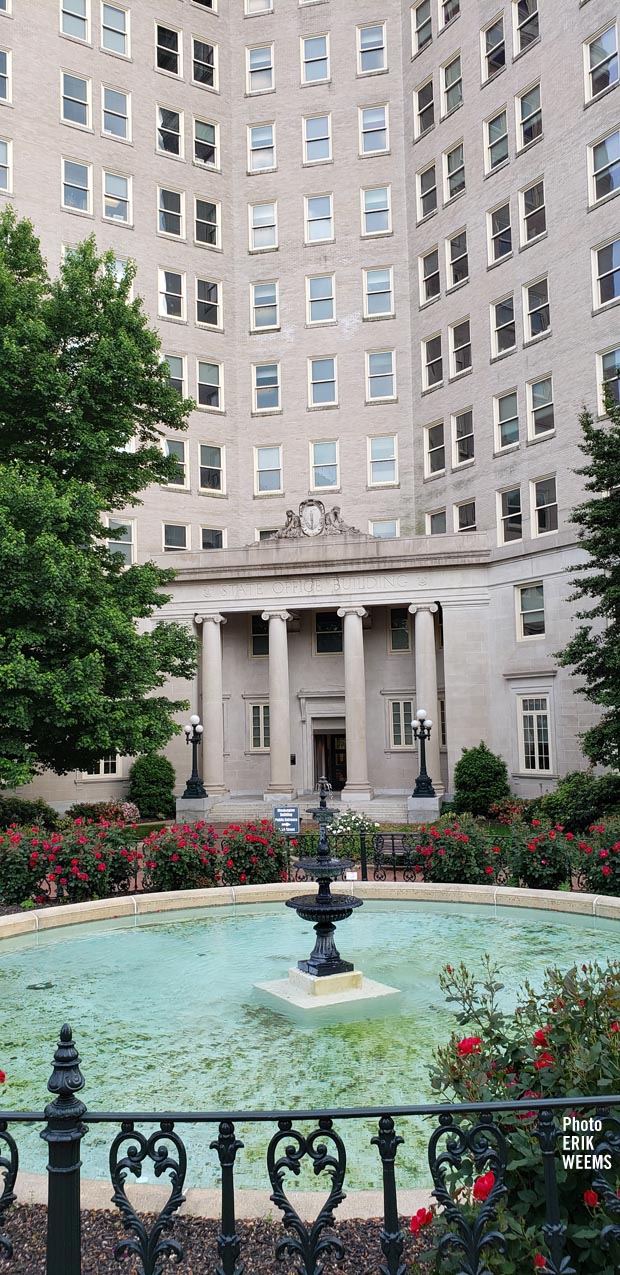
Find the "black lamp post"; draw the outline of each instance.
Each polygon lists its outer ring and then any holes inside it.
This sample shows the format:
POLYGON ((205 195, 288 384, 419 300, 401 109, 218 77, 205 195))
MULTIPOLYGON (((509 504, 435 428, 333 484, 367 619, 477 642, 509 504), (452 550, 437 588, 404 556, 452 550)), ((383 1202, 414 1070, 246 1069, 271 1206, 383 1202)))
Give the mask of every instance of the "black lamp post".
POLYGON ((186 724, 184 728, 187 744, 192 746, 192 772, 186 784, 182 799, 195 799, 204 798, 208 796, 201 779, 198 769, 198 749, 200 745, 204 728, 200 722, 199 716, 195 714, 190 717, 190 724, 186 724))
POLYGON ((426 742, 430 737, 433 722, 428 718, 425 709, 419 709, 416 713, 416 720, 413 724, 413 733, 415 739, 420 741, 420 768, 412 796, 424 798, 436 796, 431 777, 427 774, 426 763, 426 742))

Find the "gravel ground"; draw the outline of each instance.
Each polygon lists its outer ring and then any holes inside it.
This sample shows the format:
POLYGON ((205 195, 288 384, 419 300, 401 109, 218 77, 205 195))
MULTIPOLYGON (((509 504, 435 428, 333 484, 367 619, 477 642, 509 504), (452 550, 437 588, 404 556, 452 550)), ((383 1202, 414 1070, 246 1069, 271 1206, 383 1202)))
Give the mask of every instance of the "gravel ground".
MULTIPOLYGON (((118 1215, 107 1210, 90 1210, 82 1212, 82 1275, 141 1275, 141 1268, 132 1258, 119 1262, 114 1259, 114 1246, 125 1234, 118 1215)), ((0 1255, 0 1271, 10 1275, 44 1275, 46 1208, 41 1205, 22 1205, 12 1210, 2 1230, 14 1243, 14 1257, 9 1260, 0 1255)), ((380 1243, 381 1222, 378 1218, 360 1221, 344 1221, 338 1225, 337 1234, 345 1246, 346 1254, 343 1263, 337 1267, 333 1259, 326 1259, 325 1275, 377 1275, 382 1257, 380 1243)), ((239 1222, 238 1230, 242 1243, 241 1260, 244 1264, 244 1275, 294 1275, 295 1268, 289 1259, 277 1262, 274 1255, 275 1243, 285 1234, 280 1224, 263 1220, 239 1222)), ((182 1216, 176 1220, 173 1235, 185 1248, 185 1257, 179 1266, 166 1263, 164 1270, 179 1270, 179 1275, 203 1275, 216 1268, 219 1225, 216 1221, 182 1216)), ((404 1256, 410 1262, 423 1251, 408 1232, 409 1218, 400 1218, 406 1234, 404 1256)), ((152 1215, 143 1217, 149 1228, 154 1222, 152 1215)))

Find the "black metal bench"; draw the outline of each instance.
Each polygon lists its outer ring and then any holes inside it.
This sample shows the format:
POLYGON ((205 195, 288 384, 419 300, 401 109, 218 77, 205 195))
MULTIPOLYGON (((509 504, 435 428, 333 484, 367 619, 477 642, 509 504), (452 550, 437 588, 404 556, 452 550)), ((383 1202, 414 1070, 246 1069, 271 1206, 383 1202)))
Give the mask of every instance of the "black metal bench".
POLYGON ((372 839, 372 853, 374 866, 373 879, 377 881, 383 881, 387 879, 387 870, 391 867, 394 881, 397 881, 397 869, 402 868, 402 879, 406 881, 415 881, 416 877, 415 865, 420 861, 417 839, 413 833, 394 832, 376 834, 372 839))

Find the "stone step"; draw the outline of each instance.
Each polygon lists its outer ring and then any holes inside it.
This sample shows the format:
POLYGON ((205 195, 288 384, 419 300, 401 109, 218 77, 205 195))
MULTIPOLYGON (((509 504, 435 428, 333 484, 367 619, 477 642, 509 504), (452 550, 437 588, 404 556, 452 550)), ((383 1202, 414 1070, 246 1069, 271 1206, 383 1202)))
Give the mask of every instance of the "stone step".
MULTIPOLYGON (((209 820, 214 823, 222 823, 254 821, 272 817, 273 804, 258 798, 249 798, 230 799, 217 802, 209 811, 209 820)), ((370 818, 380 823, 407 823, 407 797, 395 797, 393 798, 378 798, 366 803, 360 803, 359 809, 370 818)), ((307 818, 306 812, 318 804, 318 798, 310 793, 293 799, 292 804, 299 805, 302 819, 307 818)), ((344 810, 348 808, 340 803, 339 798, 330 798, 330 805, 338 809, 344 810)))

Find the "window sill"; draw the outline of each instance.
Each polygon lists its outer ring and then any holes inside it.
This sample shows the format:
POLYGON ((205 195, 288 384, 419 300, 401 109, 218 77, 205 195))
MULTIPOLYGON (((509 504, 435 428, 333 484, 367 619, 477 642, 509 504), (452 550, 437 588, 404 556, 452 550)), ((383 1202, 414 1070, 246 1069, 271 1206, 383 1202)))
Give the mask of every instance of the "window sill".
POLYGON ((502 67, 492 75, 481 81, 481 90, 485 89, 488 86, 495 84, 501 76, 507 69, 507 65, 505 62, 502 67))
POLYGON ((246 176, 251 177, 257 177, 261 176, 265 174, 271 174, 278 171, 277 165, 258 170, 246 169, 246 176))
POLYGON ((61 204, 61 209, 63 212, 67 212, 80 218, 94 220, 95 218, 93 213, 89 211, 72 208, 61 204))
POLYGON ((221 253, 223 251, 220 245, 206 243, 202 241, 196 240, 194 237, 193 241, 193 245, 195 248, 208 250, 209 251, 221 253))
POLYGON ((435 296, 425 301, 419 303, 419 311, 422 312, 427 310, 437 303, 441 301, 441 292, 435 296))
POLYGON ((201 161, 194 159, 192 161, 192 166, 195 167, 201 171, 209 173, 216 173, 221 174, 222 170, 220 166, 216 165, 207 164, 201 161))
POLYGON ((174 72, 155 65, 153 69, 155 73, 160 75, 177 83, 184 83, 184 76, 179 72, 174 72))
POLYGON ((336 242, 335 237, 332 237, 328 239, 323 239, 311 241, 304 241, 303 247, 310 247, 308 248, 321 247, 327 244, 332 244, 336 242))
POLYGON ((266 500, 275 498, 280 499, 285 495, 283 489, 278 491, 260 492, 254 492, 253 500, 266 500))
POLYGON ((473 374, 473 365, 448 377, 448 384, 454 384, 461 381, 467 377, 473 374))
POLYGON ((470 282, 469 276, 462 280, 446 289, 445 296, 451 295, 464 287, 470 282))
POLYGON ((324 165, 333 165, 334 162, 333 157, 332 157, 311 161, 302 161, 302 168, 312 169, 324 165))
POLYGON ((310 81, 300 81, 298 87, 302 89, 311 88, 318 86, 331 86, 332 82, 331 75, 330 77, 318 79, 310 81))
POLYGON ((502 361, 515 354, 518 348, 516 345, 507 350, 491 356, 490 360, 490 364, 494 364, 502 361))
POLYGON ((102 130, 100 135, 103 139, 112 141, 133 149, 134 145, 133 139, 129 137, 125 138, 102 130))
POLYGON ((533 48, 541 43, 541 36, 539 35, 536 39, 531 42, 527 47, 514 54, 512 60, 513 64, 521 59, 533 48))
POLYGON ((372 315, 364 315, 362 321, 365 323, 370 323, 388 320, 394 320, 396 317, 395 313, 391 312, 391 313, 372 315))
POLYGON ((60 31, 59 32, 60 39, 61 38, 68 41, 73 44, 86 48, 93 49, 93 42, 90 40, 85 40, 79 37, 60 31))
POLYGON ((520 243, 519 252, 523 252, 524 251, 548 237, 548 232, 546 229, 545 231, 524 243, 520 243))
POLYGON ((524 341, 523 346, 524 349, 528 349, 539 344, 552 336, 552 329, 548 327, 548 329, 534 337, 524 341))
POLYGON ((252 91, 246 91, 244 95, 246 99, 251 98, 255 98, 264 96, 269 95, 275 93, 275 87, 273 87, 268 89, 252 91))
POLYGON ((426 474, 423 479, 423 485, 431 484, 437 480, 445 478, 447 472, 445 468, 434 472, 430 474, 426 474))
POLYGON ((198 496, 220 499, 228 499, 228 493, 224 491, 220 491, 208 489, 204 489, 198 488, 198 496))
POLYGON ((250 417, 260 419, 265 417, 270 418, 274 416, 280 416, 284 413, 282 408, 274 408, 261 411, 250 411, 250 417))
POLYGON ((391 153, 391 148, 383 149, 366 152, 358 152, 358 159, 366 159, 389 156, 391 153))
POLYGON ((458 104, 449 110, 439 116, 439 122, 440 124, 453 118, 456 113, 462 108, 464 104, 462 99, 458 104))
POLYGON ((513 249, 511 252, 504 255, 495 260, 487 265, 487 272, 492 270, 496 268, 505 262, 512 259, 514 255, 513 249))
POLYGON ((165 321, 178 325, 185 326, 189 326, 189 323, 187 319, 178 316, 158 314, 158 320, 165 321))
POLYGON ((171 233, 158 230, 156 233, 156 237, 165 241, 182 244, 187 244, 187 237, 183 234, 176 235, 171 233))
POLYGON ((389 74, 389 67, 387 67, 378 68, 371 71, 358 71, 356 74, 356 79, 363 80, 370 78, 375 78, 378 76, 389 74))
POLYGON ((190 81, 191 86, 203 91, 207 91, 216 95, 220 95, 220 90, 219 85, 210 85, 193 78, 190 81))
POLYGON ((436 127, 435 122, 428 128, 424 132, 414 136, 413 140, 413 144, 416 145, 424 140, 433 133, 436 127))
POLYGON ((196 402, 194 410, 207 414, 211 414, 224 417, 227 414, 225 408, 210 407, 196 402))
POLYGON ((526 153, 528 153, 537 145, 544 141, 544 133, 542 133, 530 142, 524 145, 516 150, 515 157, 517 158, 526 153))
POLYGON ((475 463, 475 457, 474 457, 462 462, 451 465, 451 473, 458 473, 473 466, 475 463))
POLYGON ((177 162, 185 163, 185 156, 181 154, 177 154, 172 152, 155 147, 154 152, 156 156, 165 158, 177 162))
POLYGON ((263 328, 252 328, 247 331, 250 336, 260 335, 264 333, 269 334, 282 331, 280 325, 275 326, 267 326, 263 328))
POLYGON ((111 226, 117 226, 125 230, 133 231, 135 227, 133 222, 120 221, 120 219, 103 216, 101 219, 104 224, 111 226))
POLYGON ((102 45, 99 46, 99 51, 105 54, 116 58, 126 63, 132 63, 133 59, 130 55, 124 54, 114 50, 109 49, 102 45))
POLYGON ((615 190, 610 192, 606 195, 595 201, 596 202, 588 204, 588 212, 591 212, 610 202, 612 200, 620 195, 620 186, 615 190))
POLYGON ((618 86, 619 81, 616 81, 614 84, 610 85, 599 93, 596 97, 592 98, 585 102, 584 107, 584 111, 595 105, 601 100, 609 96, 618 86))
POLYGON ((443 209, 450 208, 454 205, 461 199, 465 197, 466 193, 466 187, 456 194, 448 198, 443 200, 443 209))
POLYGON ((391 490, 400 490, 400 482, 390 482, 392 483, 367 484, 366 489, 369 492, 378 490, 382 491, 391 490))
MULTIPOLYGON (((59 121, 62 126, 67 127, 80 133, 94 135, 95 132, 94 127, 87 125, 82 125, 76 122, 67 120, 59 116, 59 121)), ((2 101, 4 105, 12 105, 12 103, 2 101)), ((108 136, 102 132, 102 137, 108 136)))
POLYGON ((435 385, 425 388, 421 393, 421 397, 425 397, 435 392, 440 389, 444 387, 444 381, 443 379, 435 385))
POLYGON ((310 330, 318 328, 338 326, 338 319, 331 319, 327 320, 312 322, 306 322, 304 326, 305 328, 310 330))
POLYGON ((306 408, 306 412, 313 412, 329 410, 339 410, 339 403, 327 403, 329 404, 309 405, 306 408))
POLYGON ((510 162, 510 156, 503 160, 485 173, 484 180, 487 180, 496 175, 500 171, 509 166, 510 162))
POLYGON ((526 444, 527 447, 538 445, 551 438, 555 438, 556 434, 555 428, 537 436, 527 437, 526 444))
POLYGON ((503 448, 495 449, 492 454, 494 459, 496 459, 506 455, 510 455, 518 451, 521 445, 520 440, 503 448))
POLYGON ((397 395, 389 397, 384 397, 373 399, 365 398, 365 406, 371 407, 372 406, 383 406, 387 404, 397 403, 399 400, 397 395))
POLYGON ((416 228, 420 227, 427 224, 432 218, 438 214, 438 209, 436 206, 432 211, 428 213, 423 217, 416 221, 416 228))
POLYGON ((606 303, 595 308, 591 311, 592 317, 605 313, 615 308, 620 305, 620 296, 606 303))

